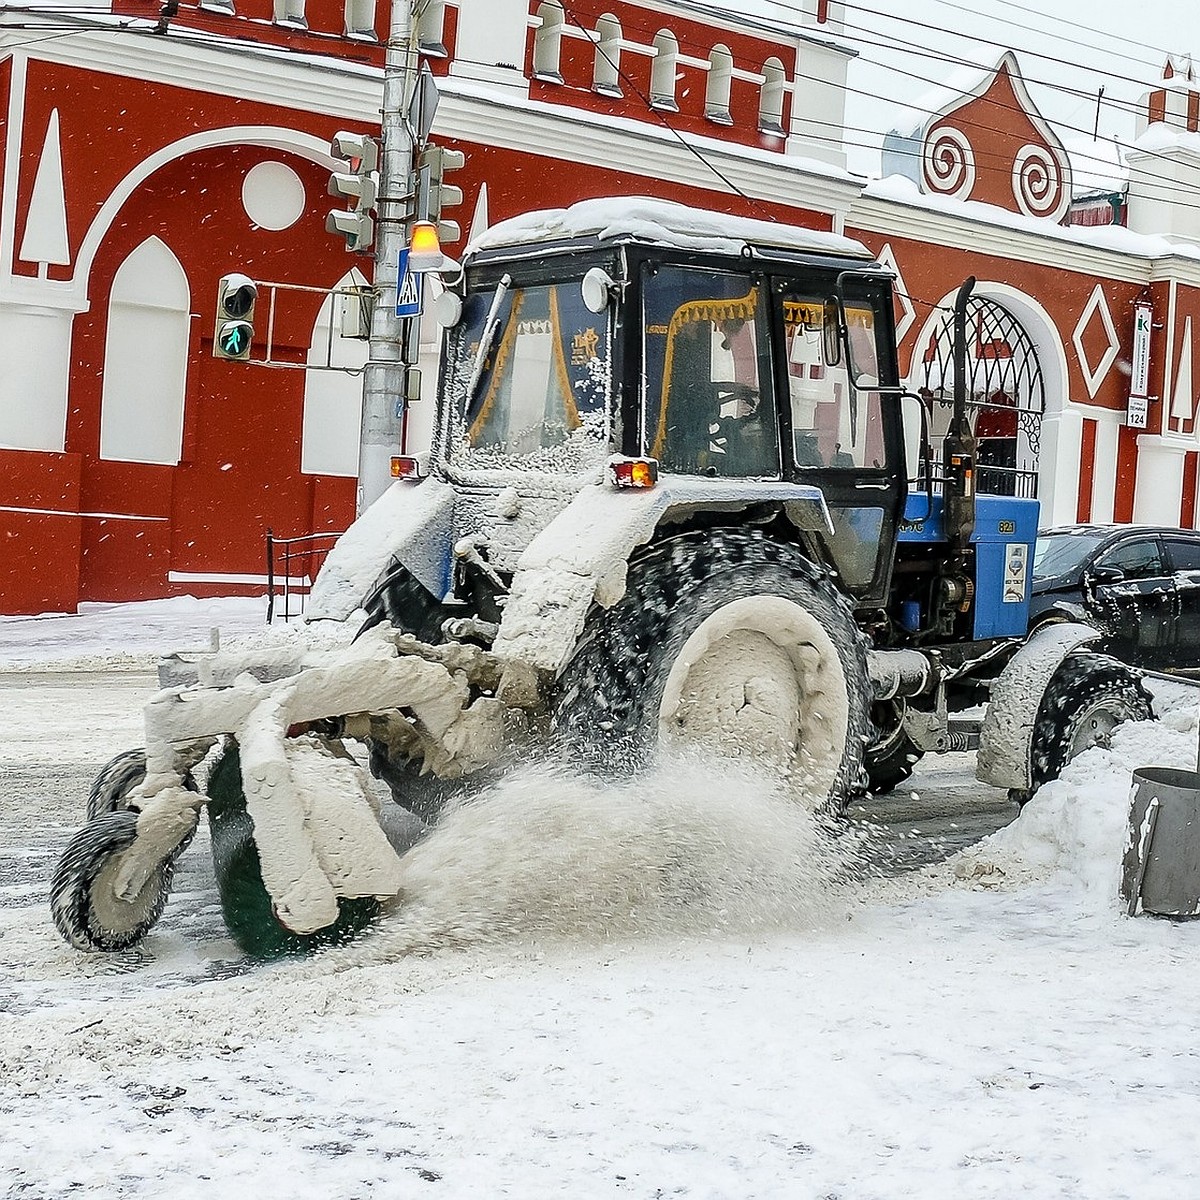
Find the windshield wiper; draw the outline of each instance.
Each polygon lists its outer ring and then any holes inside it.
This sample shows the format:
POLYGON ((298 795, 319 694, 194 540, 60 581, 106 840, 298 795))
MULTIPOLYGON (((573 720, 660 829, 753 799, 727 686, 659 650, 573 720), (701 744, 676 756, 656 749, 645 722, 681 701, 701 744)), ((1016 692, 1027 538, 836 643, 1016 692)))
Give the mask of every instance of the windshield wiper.
POLYGON ((491 351, 499 325, 499 311, 505 297, 512 284, 511 275, 505 274, 500 281, 490 307, 464 398, 463 407, 464 413, 469 412, 482 377, 486 360, 491 351))

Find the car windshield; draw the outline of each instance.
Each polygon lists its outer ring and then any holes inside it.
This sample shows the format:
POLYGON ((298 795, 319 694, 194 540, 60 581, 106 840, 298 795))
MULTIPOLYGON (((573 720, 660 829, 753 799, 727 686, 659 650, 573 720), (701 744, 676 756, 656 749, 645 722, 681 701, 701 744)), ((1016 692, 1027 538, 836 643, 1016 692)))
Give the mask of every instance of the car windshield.
POLYGON ((1104 540, 1105 534, 1098 532, 1074 532, 1070 533, 1049 533, 1040 535, 1037 540, 1033 564, 1033 579, 1053 578, 1075 571, 1104 540))
POLYGON ((462 320, 454 332, 451 352, 456 408, 462 422, 450 458, 460 467, 485 469, 509 466, 577 471, 604 438, 610 363, 607 316, 586 310, 578 281, 544 286, 505 286, 468 296, 462 320))

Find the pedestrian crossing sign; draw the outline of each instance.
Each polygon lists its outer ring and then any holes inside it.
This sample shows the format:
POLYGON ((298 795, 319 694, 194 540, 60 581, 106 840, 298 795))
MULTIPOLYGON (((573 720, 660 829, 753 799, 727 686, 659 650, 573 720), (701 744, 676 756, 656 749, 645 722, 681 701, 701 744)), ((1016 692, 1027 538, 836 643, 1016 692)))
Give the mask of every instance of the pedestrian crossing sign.
POLYGON ((408 270, 409 249, 405 248, 399 251, 397 281, 397 298, 395 314, 398 318, 416 317, 420 315, 422 306, 422 276, 408 270))

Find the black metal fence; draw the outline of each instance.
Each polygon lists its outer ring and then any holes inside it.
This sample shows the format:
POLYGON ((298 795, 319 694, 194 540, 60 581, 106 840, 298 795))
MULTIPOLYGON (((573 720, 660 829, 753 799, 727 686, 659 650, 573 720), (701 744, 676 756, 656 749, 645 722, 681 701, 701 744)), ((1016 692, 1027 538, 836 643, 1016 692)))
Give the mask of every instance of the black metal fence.
POLYGON ((314 579, 329 550, 341 533, 337 532, 317 533, 289 538, 277 538, 269 528, 266 535, 267 580, 267 623, 271 624, 278 608, 279 615, 287 622, 292 616, 303 616, 306 600, 314 579))

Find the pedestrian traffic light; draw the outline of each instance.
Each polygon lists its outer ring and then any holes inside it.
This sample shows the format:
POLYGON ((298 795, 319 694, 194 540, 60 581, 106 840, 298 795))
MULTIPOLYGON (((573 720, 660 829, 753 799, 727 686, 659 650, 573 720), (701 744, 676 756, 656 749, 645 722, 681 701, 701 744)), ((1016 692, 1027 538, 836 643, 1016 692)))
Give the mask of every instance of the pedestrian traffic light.
POLYGON ((330 211, 326 223, 327 231, 344 237, 349 251, 366 251, 372 246, 374 239, 374 220, 370 214, 376 203, 378 192, 378 143, 367 135, 339 132, 331 141, 331 155, 345 161, 346 170, 332 172, 328 188, 329 193, 348 202, 348 209, 330 211))
POLYGON ((213 356, 222 359, 244 361, 249 360, 254 333, 253 321, 258 288, 254 281, 242 273, 232 273, 222 277, 219 282, 213 345, 213 356))
POLYGON ((446 209, 462 204, 464 197, 462 188, 445 182, 445 175, 451 171, 461 169, 465 164, 465 153, 431 144, 420 152, 417 165, 418 221, 430 221, 436 225, 440 242, 455 242, 462 236, 460 227, 456 221, 445 219, 442 215, 446 209))

